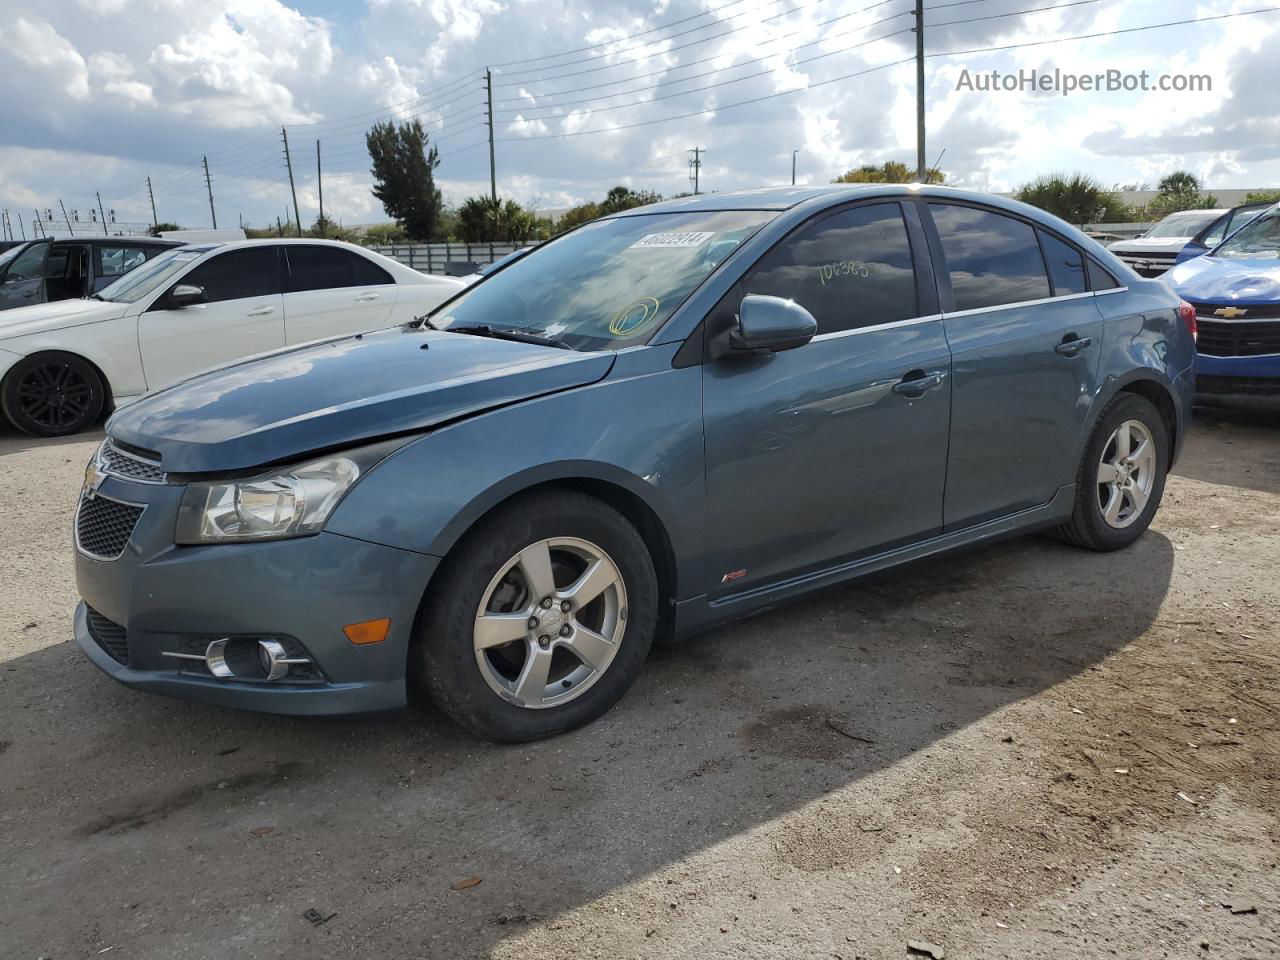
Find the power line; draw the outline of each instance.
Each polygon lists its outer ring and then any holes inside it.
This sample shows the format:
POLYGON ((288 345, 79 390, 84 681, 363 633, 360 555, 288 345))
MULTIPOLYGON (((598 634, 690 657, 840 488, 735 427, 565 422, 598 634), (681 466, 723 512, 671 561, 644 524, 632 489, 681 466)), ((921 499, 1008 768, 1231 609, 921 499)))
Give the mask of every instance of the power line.
POLYGON ((998 14, 933 23, 927 24, 931 28, 935 28, 947 26, 1000 19, 1008 17, 1055 10, 1096 3, 1100 0, 1072 0, 1070 2, 1007 13, 998 14))
MULTIPOLYGON (((911 10, 905 10, 850 30, 821 37, 817 39, 800 45, 791 49, 735 63, 730 66, 700 73, 629 91, 620 91, 616 93, 546 104, 529 104, 526 109, 537 109, 542 106, 553 107, 563 107, 577 104, 597 101, 659 89, 670 84, 683 83, 688 81, 721 73, 773 59, 779 56, 787 56, 795 53, 803 49, 843 37, 857 34, 873 27, 910 14, 911 10)), ((798 66, 816 59, 841 53, 857 48, 860 44, 849 47, 845 47, 811 59, 799 61, 788 66, 798 66)), ((513 108, 509 108, 497 112, 509 114, 522 111, 513 108)), ((815 26, 820 28, 843 17, 838 17, 815 26)), ((782 39, 786 37, 804 31, 795 31, 791 34, 785 34, 772 39, 782 39)), ((660 71, 647 76, 661 75, 669 71, 660 71)), ((893 36, 905 31, 896 31, 885 36, 893 36)), ((717 59, 717 57, 709 57, 700 62, 717 59)), ((1083 2, 1098 2, 1098 0, 1083 0, 1083 2)), ((642 79, 642 77, 636 77, 631 79, 642 79)), ((752 74, 757 77, 762 74, 752 74)))

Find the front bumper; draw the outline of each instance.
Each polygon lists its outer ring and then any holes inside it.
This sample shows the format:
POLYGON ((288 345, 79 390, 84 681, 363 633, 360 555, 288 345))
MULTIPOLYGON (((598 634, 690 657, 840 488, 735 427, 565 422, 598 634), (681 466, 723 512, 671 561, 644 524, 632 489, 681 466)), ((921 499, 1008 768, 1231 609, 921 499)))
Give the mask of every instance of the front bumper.
POLYGON ((76 577, 82 599, 74 619, 75 639, 93 663, 119 681, 136 689, 225 706, 287 714, 349 713, 397 708, 406 704, 406 666, 414 618, 438 558, 329 533, 264 543, 178 547, 172 543, 181 485, 144 485, 109 477, 102 485, 101 495, 146 507, 118 559, 100 560, 76 550, 76 577), (284 637, 304 650, 315 666, 306 682, 217 678, 187 661, 164 656, 165 652, 199 649, 216 637, 261 637, 284 637), (343 632, 344 625, 386 617, 392 622, 384 642, 356 647, 343 632), (125 640, 111 654, 90 629, 87 606, 123 630, 125 640))
POLYGON ((1196 384, 1196 402, 1204 404, 1221 403, 1238 404, 1263 404, 1269 408, 1280 403, 1280 354, 1234 357, 1222 357, 1200 354, 1195 362, 1196 384))

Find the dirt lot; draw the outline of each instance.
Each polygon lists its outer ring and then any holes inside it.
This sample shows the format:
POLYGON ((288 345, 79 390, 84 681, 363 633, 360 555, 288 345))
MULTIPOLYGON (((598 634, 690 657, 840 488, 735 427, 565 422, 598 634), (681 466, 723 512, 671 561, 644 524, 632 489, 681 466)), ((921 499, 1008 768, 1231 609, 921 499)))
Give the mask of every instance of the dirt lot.
POLYGON ((714 632, 654 661, 620 706, 591 728, 536 746, 498 748, 467 740, 437 716, 412 713, 359 720, 296 720, 250 715, 145 696, 117 686, 84 660, 68 637, 75 598, 68 529, 82 470, 96 438, 49 444, 0 434, 0 920, 0 958, 185 957, 901 958, 912 939, 944 946, 947 957, 1280 957, 1280 416, 1201 417, 1152 531, 1128 551, 1101 557, 1032 537, 878 576, 714 632))

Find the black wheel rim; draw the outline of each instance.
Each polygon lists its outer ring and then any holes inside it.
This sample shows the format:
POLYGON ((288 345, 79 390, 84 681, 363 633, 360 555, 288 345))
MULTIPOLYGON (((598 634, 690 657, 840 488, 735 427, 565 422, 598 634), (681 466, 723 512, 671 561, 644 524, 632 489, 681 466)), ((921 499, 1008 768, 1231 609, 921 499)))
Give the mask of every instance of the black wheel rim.
POLYGON ((30 423, 45 429, 60 430, 77 425, 88 416, 93 398, 93 386, 83 374, 70 364, 53 362, 34 367, 24 375, 18 385, 17 393, 21 415, 30 423))

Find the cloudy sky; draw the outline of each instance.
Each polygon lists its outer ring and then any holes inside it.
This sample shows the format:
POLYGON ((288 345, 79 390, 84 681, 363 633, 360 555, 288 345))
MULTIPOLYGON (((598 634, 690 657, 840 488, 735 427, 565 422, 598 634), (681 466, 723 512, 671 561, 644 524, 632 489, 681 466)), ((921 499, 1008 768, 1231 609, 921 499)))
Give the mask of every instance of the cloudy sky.
MULTIPOLYGON (((121 221, 150 221, 145 178, 151 175, 159 218, 197 227, 210 223, 201 158, 207 154, 220 225, 272 223, 291 203, 279 127, 288 127, 303 222, 317 216, 316 140, 321 144, 326 212, 350 224, 386 218, 370 194, 363 133, 376 118, 419 116, 439 143, 441 187, 452 202, 489 189, 483 70, 493 68, 499 193, 548 209, 590 199, 619 183, 669 194, 689 189, 687 147, 706 147, 701 186, 721 190, 788 182, 793 149, 801 182, 824 182, 853 165, 895 159, 914 165, 914 75, 910 0, 415 0, 6 0, 0 26, 0 87, 5 93, 0 135, 0 202, 16 223, 62 202, 86 222, 97 191, 121 221)), ((1269 2, 1158 0, 926 0, 928 151, 956 185, 1004 191, 1044 171, 1079 168, 1108 183, 1153 182, 1173 168, 1189 168, 1217 187, 1280 186, 1280 118, 1273 106, 1280 70, 1275 48, 1280 12, 1051 44, 1041 41, 1258 9, 1269 2), (961 74, 1032 69, 1090 74, 1106 70, 1209 74, 1211 93, 995 93, 956 89, 961 74)))

